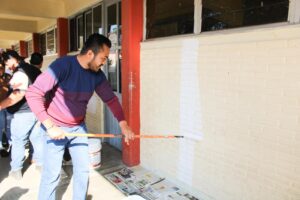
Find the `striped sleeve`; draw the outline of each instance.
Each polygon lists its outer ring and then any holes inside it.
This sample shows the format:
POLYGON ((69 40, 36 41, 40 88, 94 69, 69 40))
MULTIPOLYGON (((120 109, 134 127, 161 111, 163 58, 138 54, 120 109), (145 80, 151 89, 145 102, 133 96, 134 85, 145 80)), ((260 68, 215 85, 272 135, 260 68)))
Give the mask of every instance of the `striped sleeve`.
POLYGON ((46 111, 45 100, 45 94, 49 91, 50 91, 55 87, 58 82, 58 77, 60 76, 61 70, 55 70, 56 61, 48 68, 48 70, 41 74, 36 80, 33 85, 30 86, 27 91, 25 96, 29 106, 32 111, 36 116, 40 122, 42 122, 49 118, 49 116, 46 111))
POLYGON ((105 79, 102 83, 97 86, 96 91, 97 94, 109 108, 111 112, 112 112, 114 116, 119 122, 125 120, 125 119, 122 107, 117 97, 114 93, 108 81, 105 79))

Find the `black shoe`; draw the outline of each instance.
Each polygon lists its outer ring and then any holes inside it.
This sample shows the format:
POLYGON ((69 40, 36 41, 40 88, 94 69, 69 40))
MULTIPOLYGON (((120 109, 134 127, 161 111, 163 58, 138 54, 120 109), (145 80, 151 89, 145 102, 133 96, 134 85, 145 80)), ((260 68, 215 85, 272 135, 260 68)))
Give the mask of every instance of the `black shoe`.
POLYGON ((70 161, 71 160, 71 156, 69 152, 69 150, 67 147, 64 152, 63 159, 65 161, 70 161))
POLYGON ((0 152, 1 157, 9 157, 10 153, 10 151, 8 152, 7 150, 3 149, 1 149, 0 152))

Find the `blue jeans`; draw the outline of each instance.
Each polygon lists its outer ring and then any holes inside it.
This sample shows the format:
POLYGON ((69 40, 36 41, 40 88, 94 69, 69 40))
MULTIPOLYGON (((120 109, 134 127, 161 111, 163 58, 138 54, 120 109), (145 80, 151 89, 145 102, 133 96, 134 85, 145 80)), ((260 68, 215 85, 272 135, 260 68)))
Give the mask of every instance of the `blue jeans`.
MULTIPOLYGON (((73 184, 73 200, 85 200, 88 188, 89 166, 88 143, 88 137, 67 137, 62 140, 53 140, 45 134, 44 139, 44 160, 43 165, 42 176, 39 191, 39 200, 55 200, 56 188, 59 182, 60 173, 61 169, 63 156, 65 147, 68 147, 72 158, 74 183, 73 184)), ((85 124, 82 124, 77 126, 71 127, 59 127, 68 133, 86 133, 87 131, 85 124)))
POLYGON ((16 113, 12 115, 11 124, 11 137, 12 141, 11 162, 11 171, 15 171, 19 170, 23 168, 23 164, 25 157, 25 147, 29 138, 34 148, 34 154, 36 165, 42 165, 43 145, 41 131, 40 127, 36 126, 37 120, 33 113, 28 112, 26 113, 16 113))
POLYGON ((2 143, 3 136, 3 132, 5 129, 5 110, 1 110, 0 113, 0 149, 1 149, 3 148, 2 143))
POLYGON ((12 144, 11 135, 11 120, 13 116, 13 115, 9 113, 6 111, 5 112, 5 121, 6 119, 5 123, 6 121, 5 125, 6 131, 5 129, 7 140, 8 140, 8 144, 12 145, 10 144, 12 144))

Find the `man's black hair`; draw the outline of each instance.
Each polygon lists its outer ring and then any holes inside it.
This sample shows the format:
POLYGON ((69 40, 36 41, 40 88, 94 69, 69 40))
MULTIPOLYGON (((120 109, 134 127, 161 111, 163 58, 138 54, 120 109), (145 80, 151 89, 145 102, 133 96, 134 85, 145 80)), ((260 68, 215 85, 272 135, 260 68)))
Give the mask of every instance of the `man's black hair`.
POLYGON ((17 61, 21 61, 23 60, 22 58, 16 51, 12 50, 7 50, 7 51, 2 53, 2 55, 4 62, 5 62, 11 58, 15 58, 17 61))
POLYGON ((106 37, 97 33, 93 33, 95 34, 90 35, 87 40, 86 40, 84 45, 82 49, 81 50, 80 54, 83 55, 87 53, 89 51, 87 50, 92 50, 94 54, 97 54, 103 47, 105 45, 110 48, 111 48, 111 41, 106 37))
POLYGON ((40 53, 36 52, 31 54, 30 64, 35 65, 40 65, 43 61, 43 55, 40 53))

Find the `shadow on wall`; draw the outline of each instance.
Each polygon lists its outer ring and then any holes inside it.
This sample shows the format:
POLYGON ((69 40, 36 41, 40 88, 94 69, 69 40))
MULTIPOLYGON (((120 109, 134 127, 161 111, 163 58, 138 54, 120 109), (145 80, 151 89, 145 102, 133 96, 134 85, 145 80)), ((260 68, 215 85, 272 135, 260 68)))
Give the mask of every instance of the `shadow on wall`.
POLYGON ((0 198, 2 200, 18 200, 18 199, 29 191, 29 189, 23 189, 19 187, 15 187, 10 189, 1 197, 0 198))

